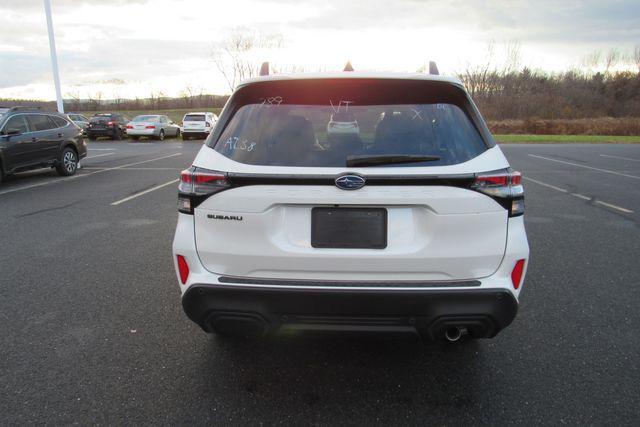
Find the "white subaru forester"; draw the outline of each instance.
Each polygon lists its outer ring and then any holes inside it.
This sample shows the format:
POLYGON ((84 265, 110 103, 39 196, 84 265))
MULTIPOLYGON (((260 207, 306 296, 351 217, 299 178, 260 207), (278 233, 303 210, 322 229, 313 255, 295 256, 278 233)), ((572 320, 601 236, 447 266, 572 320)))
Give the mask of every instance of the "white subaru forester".
POLYGON ((529 250, 523 219, 524 201, 520 173, 513 171, 459 80, 436 75, 344 73, 259 76, 240 85, 226 104, 217 125, 189 169, 182 172, 179 188, 179 217, 173 245, 173 257, 187 316, 209 333, 265 336, 288 331, 383 331, 416 333, 427 339, 459 340, 465 334, 473 338, 493 337, 514 320, 528 262, 529 250), (327 124, 337 113, 346 113, 358 122, 358 132, 328 133, 327 124))

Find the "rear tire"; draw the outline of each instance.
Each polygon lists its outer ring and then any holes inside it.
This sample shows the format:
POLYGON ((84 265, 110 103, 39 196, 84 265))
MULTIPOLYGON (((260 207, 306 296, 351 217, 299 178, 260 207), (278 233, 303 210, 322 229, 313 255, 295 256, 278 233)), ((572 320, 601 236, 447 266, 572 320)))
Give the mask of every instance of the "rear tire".
POLYGON ((67 146, 62 152, 59 159, 56 163, 56 170, 59 175, 64 176, 70 176, 75 174, 78 168, 78 156, 75 150, 67 146))
POLYGON ((164 141, 165 135, 165 133, 163 129, 161 130, 160 131, 159 136, 156 138, 160 141, 164 141))
POLYGON ((180 133, 181 135, 180 129, 177 129, 175 137, 176 137, 176 139, 180 138, 180 133))

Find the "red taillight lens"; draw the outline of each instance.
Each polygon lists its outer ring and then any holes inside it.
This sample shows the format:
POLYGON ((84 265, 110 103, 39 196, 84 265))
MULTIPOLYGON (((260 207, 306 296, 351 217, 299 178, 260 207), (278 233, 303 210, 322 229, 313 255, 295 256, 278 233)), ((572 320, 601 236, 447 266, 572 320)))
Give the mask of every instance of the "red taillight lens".
POLYGON ((178 210, 183 213, 193 214, 193 209, 207 197, 230 187, 227 177, 224 173, 198 168, 192 167, 181 172, 179 188, 178 210))
POLYGON ((144 128, 148 129, 155 129, 155 126, 153 125, 149 125, 144 128))
POLYGON ((189 268, 187 263, 185 257, 181 255, 177 255, 177 261, 179 274, 182 285, 186 284, 189 274, 189 268))
POLYGON ((113 127, 115 124, 115 122, 113 121, 109 121, 107 124, 108 126, 113 127))
POLYGON ((505 169, 500 171, 481 173, 476 176, 471 187, 474 190, 490 196, 508 210, 511 217, 524 214, 524 190, 522 186, 522 176, 520 172, 505 169))
POLYGON ((518 289, 521 283, 522 276, 524 268, 525 260, 521 259, 517 261, 511 274, 511 278, 514 289, 518 289))
POLYGON ((132 125, 128 125, 127 124, 126 129, 133 129, 133 126, 132 125))

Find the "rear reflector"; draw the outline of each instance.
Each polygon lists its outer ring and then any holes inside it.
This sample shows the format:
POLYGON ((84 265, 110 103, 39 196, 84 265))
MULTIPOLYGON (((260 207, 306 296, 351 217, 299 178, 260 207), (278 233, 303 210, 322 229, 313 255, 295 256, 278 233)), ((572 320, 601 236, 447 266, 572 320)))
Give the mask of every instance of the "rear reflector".
POLYGON ((518 289, 519 288, 522 277, 524 267, 525 259, 521 259, 517 261, 511 274, 511 278, 514 289, 518 289))
POLYGON ((181 255, 177 255, 177 261, 180 279, 182 284, 186 284, 189 274, 189 268, 185 258, 181 255))

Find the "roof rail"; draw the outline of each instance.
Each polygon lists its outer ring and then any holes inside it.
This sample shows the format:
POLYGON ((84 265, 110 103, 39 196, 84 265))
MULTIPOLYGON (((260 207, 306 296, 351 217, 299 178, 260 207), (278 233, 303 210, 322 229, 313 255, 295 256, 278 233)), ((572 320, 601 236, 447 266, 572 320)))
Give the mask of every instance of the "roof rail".
POLYGON ((264 62, 263 62, 260 68, 259 75, 262 76, 267 76, 270 74, 269 63, 270 62, 266 61, 264 62))
POLYGON ((429 74, 432 75, 439 75, 439 71, 437 65, 435 61, 429 61, 429 74))
POLYGON ((9 111, 13 112, 14 111, 40 111, 42 107, 38 106, 13 106, 15 107, 11 107, 9 111))
POLYGON ((353 72, 354 70, 354 69, 350 61, 348 61, 345 66, 343 70, 343 71, 348 72, 353 72))

